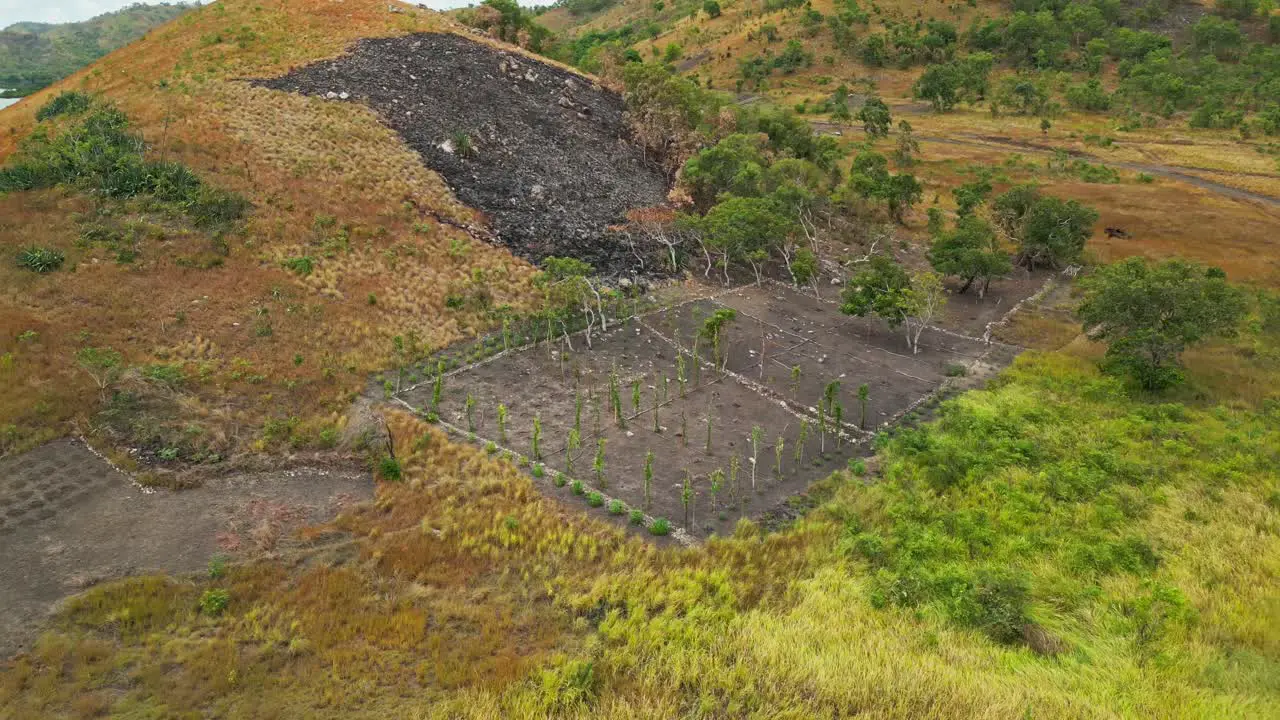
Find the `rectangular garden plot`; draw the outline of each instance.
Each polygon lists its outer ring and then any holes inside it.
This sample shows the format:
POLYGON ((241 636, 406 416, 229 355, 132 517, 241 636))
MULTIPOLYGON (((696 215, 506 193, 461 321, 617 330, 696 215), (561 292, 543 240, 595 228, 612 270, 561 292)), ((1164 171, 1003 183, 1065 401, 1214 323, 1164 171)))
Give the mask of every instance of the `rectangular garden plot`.
POLYGON ((615 510, 618 522, 627 523, 631 510, 642 510, 646 524, 663 517, 683 535, 702 537, 730 532, 739 518, 763 515, 854 458, 876 427, 895 420, 939 385, 953 364, 973 361, 985 353, 983 343, 941 332, 926 337, 920 355, 907 354, 903 338, 871 321, 844 317, 832 306, 780 287, 739 289, 713 300, 692 301, 615 325, 587 345, 582 333, 554 344, 517 349, 445 374, 438 391, 430 379, 399 394, 402 400, 419 411, 434 410, 449 429, 495 450, 509 450, 531 459, 541 486, 565 500, 615 510), (838 380, 842 426, 838 432, 829 409, 820 416, 817 408, 829 383, 838 380), (717 333, 709 332, 707 320, 728 307, 736 311, 717 333), (867 384, 865 419, 857 387, 867 384))

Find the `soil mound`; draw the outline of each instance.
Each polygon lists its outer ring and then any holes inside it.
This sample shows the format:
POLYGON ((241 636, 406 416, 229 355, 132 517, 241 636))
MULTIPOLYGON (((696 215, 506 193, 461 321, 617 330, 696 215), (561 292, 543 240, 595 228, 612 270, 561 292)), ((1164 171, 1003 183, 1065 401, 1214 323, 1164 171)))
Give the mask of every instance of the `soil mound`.
POLYGON ((516 254, 536 262, 550 255, 578 257, 605 275, 633 275, 638 271, 636 254, 624 236, 607 229, 624 221, 625 210, 658 204, 666 198, 666 179, 658 166, 646 162, 641 148, 629 142, 622 98, 567 71, 455 35, 426 33, 393 38, 364 39, 343 57, 302 67, 278 79, 256 81, 268 88, 367 104, 445 179, 462 202, 485 213, 500 241, 516 254))

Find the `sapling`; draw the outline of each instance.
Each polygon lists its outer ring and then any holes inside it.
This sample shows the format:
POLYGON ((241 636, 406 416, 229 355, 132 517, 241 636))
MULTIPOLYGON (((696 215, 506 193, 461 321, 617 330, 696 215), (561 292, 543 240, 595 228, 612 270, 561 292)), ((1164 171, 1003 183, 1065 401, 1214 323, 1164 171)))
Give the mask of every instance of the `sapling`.
POLYGON ((574 396, 575 404, 575 416, 574 429, 581 431, 581 418, 583 406, 583 399, 579 391, 575 390, 574 396))
POLYGON ((685 387, 687 381, 684 357, 682 353, 678 353, 676 360, 676 375, 679 388, 680 397, 684 398, 686 394, 685 387))
POLYGON ((802 467, 804 456, 804 449, 808 438, 810 426, 807 419, 802 419, 800 427, 800 431, 796 446, 793 453, 793 459, 797 468, 802 467))
POLYGON ((827 427, 825 398, 820 398, 817 409, 818 413, 817 419, 818 429, 820 440, 820 453, 825 453, 825 436, 827 427))
POLYGON ((641 402, 641 381, 637 379, 632 382, 632 391, 631 396, 633 404, 633 415, 639 415, 641 402))
POLYGON ((442 399, 442 395, 445 366, 444 361, 439 361, 437 365, 437 373, 433 385, 432 401, 433 409, 438 411, 442 399))
POLYGON ((659 390, 656 384, 653 387, 652 397, 653 409, 653 433, 659 433, 661 432, 659 417, 660 402, 659 399, 659 390))
POLYGON ((684 509, 685 525, 689 527, 691 519, 691 511, 693 496, 693 490, 692 477, 687 467, 685 470, 684 480, 681 492, 681 501, 684 509))
POLYGON ((591 399, 593 410, 593 435, 599 436, 601 432, 601 404, 598 396, 593 396, 591 399))
POLYGON ((751 432, 752 457, 751 462, 751 479, 753 492, 755 491, 759 449, 763 434, 762 428, 757 425, 753 425, 751 432))
POLYGON ((506 424, 507 426, 508 412, 507 407, 503 404, 497 405, 497 418, 499 437, 499 442, 504 445, 507 443, 506 424))
POLYGON ((651 498, 654 454, 650 449, 646 455, 644 467, 644 488, 645 510, 648 511, 651 506, 651 498))
MULTIPOLYGON (((824 412, 827 418, 835 419, 834 431, 839 435, 839 420, 835 415, 836 406, 839 406, 838 397, 841 384, 839 380, 833 380, 824 387, 823 396, 820 402, 819 413, 819 421, 824 423, 824 412)), ((825 453, 825 435, 826 427, 824 427, 822 435, 821 452, 825 453)))
POLYGON ((535 460, 541 460, 542 456, 540 450, 541 428, 540 413, 536 413, 533 422, 533 428, 531 438, 531 454, 535 460))
POLYGON ((577 428, 570 428, 566 446, 566 472, 572 475, 573 469, 573 461, 574 453, 580 448, 581 442, 580 434, 577 428))
POLYGON ((802 369, 800 365, 794 365, 791 369, 791 379, 793 399, 794 401, 798 396, 800 381, 802 373, 802 369))
POLYGON ((464 405, 468 426, 468 431, 473 433, 476 431, 476 427, 474 419, 474 411, 476 402, 472 394, 469 391, 465 399, 464 405))
POLYGON ((783 437, 779 436, 776 440, 774 449, 775 459, 774 473, 776 477, 781 478, 783 469, 782 466, 785 442, 783 437))
POLYGON ((606 483, 604 475, 605 463, 605 453, 606 439, 600 437, 597 441, 597 448, 593 463, 593 468, 596 476, 597 486, 602 489, 606 487, 606 483))
POLYGON ((664 374, 662 377, 662 401, 663 403, 667 402, 669 395, 669 389, 670 377, 664 374))
POLYGON ((865 430, 866 424, 867 410, 869 395, 869 387, 866 383, 859 385, 858 392, 858 398, 860 406, 860 421, 859 428, 865 430))
POLYGON ((509 318, 504 318, 502 322, 502 337, 504 352, 510 349, 510 322, 509 318))
POLYGON ((730 459, 729 470, 729 478, 730 486, 733 490, 735 496, 741 497, 739 481, 741 462, 737 455, 733 455, 730 459))
POLYGON ((686 415, 683 407, 681 410, 681 439, 682 447, 687 447, 688 437, 686 415))
POLYGON ((722 469, 717 468, 709 474, 709 490, 711 497, 712 510, 717 509, 718 503, 718 495, 723 486, 725 474, 722 469))
POLYGON ((692 355, 692 363, 693 375, 692 382, 695 387, 700 383, 700 368, 701 364, 699 350, 700 337, 695 337, 692 355))
POLYGON ((839 400, 834 400, 832 411, 833 425, 836 436, 836 445, 837 451, 842 447, 843 437, 842 427, 843 407, 839 400))
POLYGON ((705 454, 710 455, 712 454, 713 427, 713 419, 710 406, 709 404, 706 419, 706 431, 705 454))

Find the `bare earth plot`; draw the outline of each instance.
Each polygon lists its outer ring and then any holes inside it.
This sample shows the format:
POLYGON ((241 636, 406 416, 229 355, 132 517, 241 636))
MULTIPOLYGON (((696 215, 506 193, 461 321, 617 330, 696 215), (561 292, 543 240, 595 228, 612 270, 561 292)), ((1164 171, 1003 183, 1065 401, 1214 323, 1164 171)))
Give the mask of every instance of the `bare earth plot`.
POLYGON ((310 469, 241 475, 231 479, 209 481, 197 489, 144 491, 77 440, 59 440, 22 455, 0 459, 0 657, 6 657, 30 644, 44 617, 64 598, 103 580, 151 572, 182 573, 203 569, 213 555, 222 553, 233 559, 288 548, 290 529, 327 520, 345 505, 372 497, 373 484, 367 472, 310 469))
MULTIPOLYGON (((437 412, 445 426, 497 451, 507 449, 537 461, 532 444, 536 416, 540 429, 538 452, 546 470, 543 485, 568 500, 575 478, 586 489, 644 511, 648 518, 667 517, 683 539, 729 533, 739 518, 761 516, 847 463, 877 428, 896 421, 954 376, 963 374, 966 382, 976 382, 1010 362, 1018 348, 943 329, 926 330, 919 354, 911 354, 902 335, 877 321, 846 317, 830 304, 779 286, 742 288, 634 318, 593 339, 590 349, 579 335, 572 351, 538 345, 505 353, 445 375, 437 412), (706 319, 722 307, 735 309, 736 319, 727 325, 717 349, 697 333, 706 319), (837 431, 830 417, 820 424, 817 408, 825 386, 838 380, 843 426, 837 431), (623 421, 615 419, 610 399, 615 376, 623 421), (862 383, 869 387, 865 425, 856 391, 862 383), (646 497, 643 466, 652 452, 652 480, 646 497), (687 474, 693 491, 686 517, 684 489, 687 474), (568 438, 575 427, 582 441, 569 453, 568 438), (595 469, 600 440, 604 440, 603 469, 595 469), (506 406, 506 425, 498 423, 498 404, 506 406), (564 487, 554 482, 557 472, 565 475, 564 487)), ((427 381, 397 396, 408 407, 424 412, 433 408, 433 384, 427 381)))

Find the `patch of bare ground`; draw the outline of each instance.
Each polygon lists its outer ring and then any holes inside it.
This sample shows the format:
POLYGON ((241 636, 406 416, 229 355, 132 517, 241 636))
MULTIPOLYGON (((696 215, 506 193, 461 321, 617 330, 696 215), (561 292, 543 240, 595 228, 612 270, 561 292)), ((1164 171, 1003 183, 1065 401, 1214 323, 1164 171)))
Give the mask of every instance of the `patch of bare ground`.
POLYGON ((874 432, 918 411, 942 389, 975 386, 1011 362, 1019 347, 981 338, 985 328, 1044 285, 1044 277, 1031 276, 996 285, 986 297, 956 296, 950 326, 927 329, 913 355, 901 334, 878 321, 842 315, 831 301, 804 295, 782 285, 739 288, 676 304, 614 324, 587 343, 585 337, 522 348, 447 373, 440 385, 437 405, 435 383, 428 380, 399 394, 398 400, 423 414, 434 412, 448 429, 497 453, 509 452, 530 464, 545 491, 576 504, 598 491, 605 513, 643 533, 629 513, 639 509, 647 525, 655 518, 668 518, 683 540, 731 532, 739 518, 779 517, 813 483, 865 455, 874 432), (715 343, 700 332, 708 317, 727 308, 736 314, 715 343), (819 411, 826 386, 838 382, 839 426, 831 409, 819 411), (867 386, 865 410, 857 390, 867 386))
POLYGON ((202 570, 216 554, 233 561, 283 555, 313 544, 294 533, 297 529, 331 519, 346 506, 372 498, 373 484, 367 472, 346 468, 297 467, 206 479, 199 487, 181 491, 142 488, 76 439, 51 442, 27 453, 0 459, 0 609, 0 658, 27 647, 44 618, 65 598, 104 580, 149 573, 179 574, 202 570))

